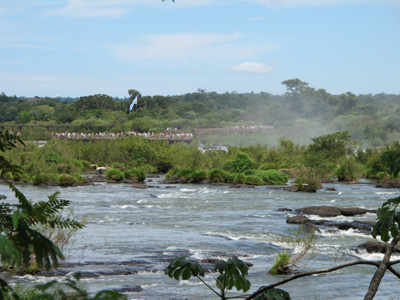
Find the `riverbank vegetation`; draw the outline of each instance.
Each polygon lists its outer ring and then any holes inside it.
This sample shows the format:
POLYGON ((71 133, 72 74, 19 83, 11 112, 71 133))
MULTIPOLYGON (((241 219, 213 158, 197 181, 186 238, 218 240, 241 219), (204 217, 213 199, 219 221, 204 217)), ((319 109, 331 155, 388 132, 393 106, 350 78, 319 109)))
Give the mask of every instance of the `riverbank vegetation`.
POLYGON ((0 178, 16 181, 28 182, 38 185, 42 184, 68 186, 86 184, 89 179, 83 174, 94 172, 96 167, 105 167, 107 179, 116 181, 131 180, 142 182, 146 179, 146 174, 153 173, 166 174, 166 179, 171 182, 192 183, 215 183, 257 185, 284 185, 289 179, 293 179, 297 191, 315 191, 321 187, 321 183, 336 180, 347 182, 355 182, 362 177, 383 181, 391 178, 381 159, 382 153, 389 151, 399 151, 400 143, 389 144, 379 148, 363 148, 350 138, 349 132, 337 132, 312 138, 312 143, 306 146, 287 139, 281 138, 277 147, 271 147, 264 145, 234 146, 224 150, 202 150, 195 143, 189 144, 184 143, 170 144, 165 141, 152 141, 139 137, 129 137, 112 140, 52 140, 42 147, 30 141, 18 145, 15 149, 4 154, 5 159, 20 167, 22 171, 16 174, 5 170, 0 174, 0 178))

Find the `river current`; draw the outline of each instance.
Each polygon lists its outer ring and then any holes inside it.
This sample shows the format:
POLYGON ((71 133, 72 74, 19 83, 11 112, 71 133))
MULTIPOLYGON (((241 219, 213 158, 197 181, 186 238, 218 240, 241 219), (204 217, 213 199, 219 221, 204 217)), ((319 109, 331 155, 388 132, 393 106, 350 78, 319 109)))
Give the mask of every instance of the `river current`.
MULTIPOLYGON (((249 269, 249 278, 252 283, 251 293, 261 286, 281 280, 285 276, 274 276, 267 274, 279 251, 297 251, 282 240, 281 236, 293 236, 299 225, 286 224, 286 218, 293 213, 277 211, 281 208, 297 209, 307 206, 322 205, 376 209, 386 200, 399 195, 399 190, 379 189, 370 184, 351 185, 335 183, 327 184, 318 193, 295 193, 263 186, 254 188, 232 188, 228 186, 179 184, 171 186, 161 184, 154 178, 147 189, 137 189, 128 184, 102 184, 69 188, 22 185, 18 186, 31 201, 45 200, 47 195, 60 191, 60 198, 70 200, 73 217, 86 223, 86 227, 75 235, 74 240, 65 251, 67 259, 61 271, 80 271, 87 275, 81 280, 90 292, 109 289, 127 290, 129 299, 218 299, 211 291, 196 279, 180 282, 167 277, 163 270, 175 256, 182 255, 195 259, 218 258, 226 259, 234 255, 254 265, 249 269), (335 191, 327 191, 326 187, 334 187, 335 191)), ((366 293, 369 283, 376 268, 372 266, 355 266, 327 274, 298 279, 279 287, 290 292, 292 299, 362 299, 366 293)), ((354 251, 356 246, 373 238, 356 230, 341 231, 323 228, 317 235, 315 255, 301 262, 304 271, 330 267, 361 258, 377 260, 384 256, 354 251)), ((375 299, 398 299, 399 282, 391 273, 387 272, 375 299)), ((375 214, 370 213, 361 216, 329 218, 333 220, 356 220, 375 221, 375 214)), ((18 279, 27 284, 44 282, 50 278, 41 276, 26 276, 18 279)), ((8 203, 16 200, 6 185, 0 185, 0 194, 6 194, 8 203)), ((215 274, 208 273, 204 279, 212 286, 215 274)), ((233 290, 229 295, 241 294, 233 290)))

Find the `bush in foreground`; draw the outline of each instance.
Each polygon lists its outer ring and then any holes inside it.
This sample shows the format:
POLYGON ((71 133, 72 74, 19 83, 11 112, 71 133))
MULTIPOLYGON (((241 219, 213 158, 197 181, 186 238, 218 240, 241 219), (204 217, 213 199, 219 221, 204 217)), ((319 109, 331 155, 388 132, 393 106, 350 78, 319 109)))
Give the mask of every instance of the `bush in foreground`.
POLYGON ((132 180, 136 180, 139 182, 144 182, 146 178, 146 175, 144 171, 139 169, 130 169, 132 170, 125 171, 123 174, 124 178, 127 179, 132 180))
POLYGON ((107 171, 105 175, 108 180, 114 180, 118 182, 124 179, 124 175, 121 170, 115 169, 111 169, 107 171))

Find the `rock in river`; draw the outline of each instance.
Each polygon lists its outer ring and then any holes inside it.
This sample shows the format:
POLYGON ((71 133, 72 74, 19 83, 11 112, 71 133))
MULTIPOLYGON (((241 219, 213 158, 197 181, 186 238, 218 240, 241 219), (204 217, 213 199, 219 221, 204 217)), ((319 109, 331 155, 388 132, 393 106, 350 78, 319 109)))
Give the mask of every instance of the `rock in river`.
POLYGON ((357 207, 341 208, 330 206, 311 206, 307 207, 301 208, 295 210, 303 214, 312 215, 317 215, 323 217, 334 217, 342 215, 344 216, 348 216, 361 215, 370 212, 372 213, 377 211, 373 210, 369 210, 357 207))

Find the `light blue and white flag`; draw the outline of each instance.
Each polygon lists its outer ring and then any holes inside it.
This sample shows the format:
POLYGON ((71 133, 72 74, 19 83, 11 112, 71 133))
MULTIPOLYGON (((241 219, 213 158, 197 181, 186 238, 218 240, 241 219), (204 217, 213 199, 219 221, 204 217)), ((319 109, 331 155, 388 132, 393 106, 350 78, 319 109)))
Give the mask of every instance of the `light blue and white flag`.
POLYGON ((132 102, 129 107, 129 111, 133 111, 132 110, 135 104, 136 106, 137 104, 137 97, 139 96, 136 96, 134 100, 132 102))

